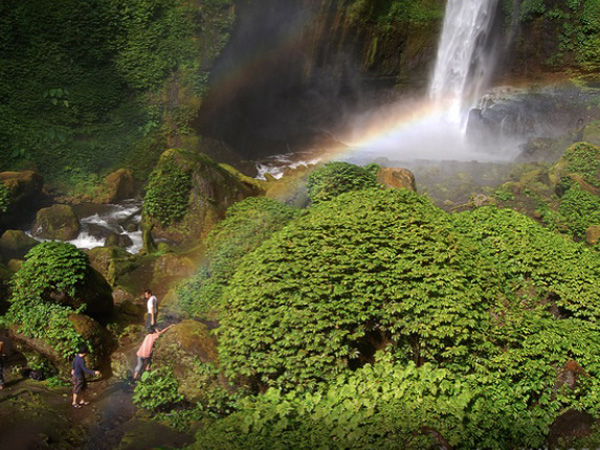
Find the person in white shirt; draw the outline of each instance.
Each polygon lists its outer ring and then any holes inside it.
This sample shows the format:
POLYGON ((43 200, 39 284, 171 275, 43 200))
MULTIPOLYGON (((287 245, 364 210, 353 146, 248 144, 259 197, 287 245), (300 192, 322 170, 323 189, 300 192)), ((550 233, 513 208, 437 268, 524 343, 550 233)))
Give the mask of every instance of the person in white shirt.
POLYGON ((144 296, 147 302, 147 307, 146 328, 150 333, 154 332, 155 327, 157 323, 158 307, 158 302, 157 297, 153 295, 151 289, 144 290, 144 296))

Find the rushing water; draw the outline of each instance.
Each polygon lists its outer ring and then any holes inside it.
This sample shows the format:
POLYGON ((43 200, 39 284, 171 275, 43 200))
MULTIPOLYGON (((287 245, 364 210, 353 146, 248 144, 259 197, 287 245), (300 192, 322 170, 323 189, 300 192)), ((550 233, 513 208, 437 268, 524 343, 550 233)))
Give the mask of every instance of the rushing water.
POLYGON ((85 204, 75 205, 74 209, 81 226, 79 235, 69 242, 82 249, 90 249, 104 246, 105 240, 112 234, 128 238, 132 241, 124 248, 131 253, 138 253, 142 246, 142 233, 139 229, 141 218, 141 202, 136 200, 130 200, 117 204, 85 204))

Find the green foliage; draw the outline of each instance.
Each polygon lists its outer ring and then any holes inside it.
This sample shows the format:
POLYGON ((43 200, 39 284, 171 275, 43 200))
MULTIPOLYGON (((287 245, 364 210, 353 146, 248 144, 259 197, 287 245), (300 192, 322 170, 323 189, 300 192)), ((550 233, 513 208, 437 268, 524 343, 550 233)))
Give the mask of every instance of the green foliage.
POLYGON ((600 197, 583 190, 577 185, 567 191, 561 199, 557 212, 561 215, 560 220, 566 224, 575 237, 580 239, 585 237, 587 228, 592 225, 600 225, 600 197))
POLYGON ((127 164, 146 176, 171 137, 188 135, 191 131, 190 121, 195 117, 212 63, 227 41, 233 18, 230 0, 197 3, 191 0, 78 0, 23 2, 7 0, 0 3, 0 95, 3 100, 0 106, 0 170, 34 164, 51 180, 59 178, 64 165, 86 172, 101 172, 127 164))
POLYGON ((496 277, 502 280, 501 287, 507 297, 518 299, 518 304, 529 307, 534 307, 541 304, 548 308, 552 306, 563 308, 565 312, 584 317, 596 317, 600 312, 600 299, 594 281, 600 274, 600 266, 596 261, 594 252, 574 242, 567 237, 555 234, 545 229, 531 219, 512 210, 493 207, 483 207, 475 210, 458 214, 454 218, 457 229, 474 241, 492 271, 497 273, 496 277))
POLYGON ((539 448, 544 446, 549 426, 560 411, 560 402, 545 410, 549 404, 533 403, 529 397, 531 387, 525 382, 512 383, 503 378, 485 374, 463 375, 429 364, 417 368, 412 362, 406 365, 393 364, 389 359, 362 368, 351 374, 344 375, 310 393, 297 391, 285 393, 272 388, 264 395, 243 401, 240 411, 198 433, 193 448, 212 449, 328 448, 332 449, 397 448, 430 448, 442 446, 434 435, 442 436, 452 448, 539 448))
POLYGON ((521 3, 520 10, 520 18, 523 22, 531 20, 544 14, 546 10, 545 0, 525 0, 521 3))
POLYGON ((144 201, 144 212, 151 217, 156 219, 160 222, 162 226, 167 226, 178 221, 184 217, 188 209, 189 197, 191 186, 191 176, 171 159, 164 164, 157 166, 150 176, 144 201))
POLYGON ((317 203, 330 200, 341 194, 346 192, 376 187, 380 186, 371 167, 369 169, 344 162, 330 162, 310 173, 307 183, 308 192, 309 196, 313 203, 317 203))
POLYGON ((247 377, 252 381, 290 388, 311 385, 370 360, 375 349, 391 344, 399 358, 412 359, 418 364, 428 361, 445 361, 450 365, 464 363, 470 350, 478 347, 489 324, 488 308, 495 287, 489 286, 484 292, 478 283, 485 272, 477 262, 477 255, 470 252, 470 244, 453 231, 449 217, 426 199, 408 191, 371 189, 343 194, 331 201, 317 206, 279 232, 243 260, 223 296, 228 299, 219 344, 219 355, 227 375, 247 377))
POLYGON ((227 210, 227 217, 209 234, 206 255, 207 261, 206 266, 201 268, 196 275, 184 281, 178 288, 178 295, 181 307, 192 316, 202 316, 211 311, 220 311, 222 304, 222 293, 225 288, 243 256, 255 249, 272 234, 300 215, 301 211, 264 197, 250 197, 233 205, 227 210))
POLYGON ((502 201, 510 201, 515 199, 515 197, 513 193, 507 190, 503 189, 497 189, 494 193, 494 197, 499 200, 502 201))
POLYGON ((54 303, 56 298, 64 300, 74 296, 87 275, 89 268, 87 256, 72 244, 60 242, 44 242, 33 248, 26 256, 26 261, 12 279, 12 293, 10 309, 2 319, 5 324, 18 326, 19 332, 29 336, 46 340, 64 359, 74 355, 76 346, 85 342, 68 319, 69 313, 78 312, 62 303, 54 303))
POLYGON ((567 174, 577 174, 581 176, 585 182, 590 184, 595 187, 600 188, 600 179, 598 176, 600 173, 600 147, 585 142, 581 142, 574 145, 565 151, 563 158, 568 164, 567 169, 567 174))
POLYGON ((136 385, 133 396, 133 403, 137 406, 149 411, 155 413, 171 408, 175 405, 183 400, 183 396, 178 391, 179 385, 171 370, 167 369, 161 367, 150 372, 145 372, 142 374, 141 381, 136 385))
POLYGON ((10 205, 12 201, 11 197, 10 192, 3 183, 0 182, 0 214, 6 212, 10 206, 10 205))
POLYGON ((354 23, 363 23, 366 21, 373 21, 381 32, 389 32, 394 29, 400 29, 410 24, 424 25, 432 22, 436 23, 442 19, 444 11, 442 5, 434 0, 353 0, 349 7, 348 14, 350 21, 354 23))

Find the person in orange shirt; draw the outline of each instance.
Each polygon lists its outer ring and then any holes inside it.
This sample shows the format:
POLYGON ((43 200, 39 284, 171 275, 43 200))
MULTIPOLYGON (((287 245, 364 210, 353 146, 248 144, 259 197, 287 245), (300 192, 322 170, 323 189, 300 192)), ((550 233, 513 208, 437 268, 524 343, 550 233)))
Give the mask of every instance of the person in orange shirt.
POLYGON ((151 370, 153 346, 158 337, 174 325, 170 325, 162 330, 158 330, 152 333, 147 334, 142 343, 136 354, 137 356, 137 364, 134 370, 133 380, 138 380, 143 370, 151 370))

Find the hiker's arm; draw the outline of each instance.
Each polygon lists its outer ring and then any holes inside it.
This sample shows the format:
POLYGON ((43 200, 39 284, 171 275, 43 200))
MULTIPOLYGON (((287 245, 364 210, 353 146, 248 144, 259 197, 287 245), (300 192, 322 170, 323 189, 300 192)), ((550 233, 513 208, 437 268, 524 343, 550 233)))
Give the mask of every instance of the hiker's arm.
POLYGON ((161 334, 165 332, 174 325, 172 324, 168 326, 167 327, 160 331, 159 330, 159 334, 161 334))

